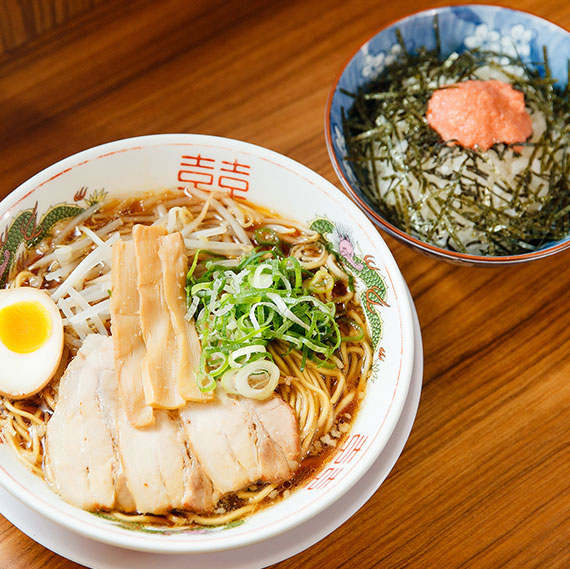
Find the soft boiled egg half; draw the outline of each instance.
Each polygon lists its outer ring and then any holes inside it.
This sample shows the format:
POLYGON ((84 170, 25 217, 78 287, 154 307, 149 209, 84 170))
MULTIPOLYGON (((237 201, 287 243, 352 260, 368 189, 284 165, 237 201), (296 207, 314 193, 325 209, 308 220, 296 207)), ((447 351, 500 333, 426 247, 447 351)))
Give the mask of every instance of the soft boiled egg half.
POLYGON ((30 287, 20 287, 20 288, 0 290, 0 394, 13 399, 21 399, 35 394, 47 384, 57 369, 61 358, 63 346, 63 325, 61 316, 58 308, 46 292, 30 287))

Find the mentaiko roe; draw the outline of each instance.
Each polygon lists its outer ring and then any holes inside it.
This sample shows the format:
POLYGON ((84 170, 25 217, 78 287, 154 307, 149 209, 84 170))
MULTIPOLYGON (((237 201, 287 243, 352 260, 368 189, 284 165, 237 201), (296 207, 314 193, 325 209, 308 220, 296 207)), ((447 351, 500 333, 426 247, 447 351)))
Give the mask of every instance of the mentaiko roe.
POLYGON ((477 147, 485 152, 494 144, 499 143, 513 144, 526 141, 532 135, 532 120, 525 107, 524 94, 512 88, 510 84, 497 80, 468 80, 436 90, 430 98, 426 116, 429 124, 444 140, 472 149, 477 147))

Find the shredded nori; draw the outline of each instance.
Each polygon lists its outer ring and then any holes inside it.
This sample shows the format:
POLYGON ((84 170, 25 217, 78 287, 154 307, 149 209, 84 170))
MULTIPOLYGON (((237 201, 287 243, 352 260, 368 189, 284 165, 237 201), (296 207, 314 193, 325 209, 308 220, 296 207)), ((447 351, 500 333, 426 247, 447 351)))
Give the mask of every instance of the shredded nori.
POLYGON ((521 59, 490 51, 474 50, 451 54, 444 59, 440 57, 439 31, 436 18, 434 26, 436 48, 431 51, 422 46, 415 54, 407 50, 401 34, 396 34, 401 50, 397 59, 374 80, 350 95, 355 100, 348 111, 343 108, 343 127, 347 145, 347 158, 352 164, 354 173, 366 196, 388 222, 423 241, 456 251, 499 256, 528 253, 565 238, 570 232, 570 160, 568 146, 570 139, 570 87, 560 88, 552 77, 546 48, 541 61, 525 64, 521 59), (450 144, 428 125, 426 115, 428 102, 435 89, 447 84, 478 78, 477 73, 482 67, 500 70, 516 89, 524 93, 527 108, 544 116, 547 128, 537 140, 512 145, 496 144, 486 152, 450 144), (493 181, 488 180, 491 159, 505 161, 516 159, 522 146, 532 146, 531 158, 521 171, 510 177, 495 171, 493 181), (461 166, 451 170, 443 165, 449 160, 462 158, 461 166), (416 182, 422 191, 419 198, 410 188, 416 182))

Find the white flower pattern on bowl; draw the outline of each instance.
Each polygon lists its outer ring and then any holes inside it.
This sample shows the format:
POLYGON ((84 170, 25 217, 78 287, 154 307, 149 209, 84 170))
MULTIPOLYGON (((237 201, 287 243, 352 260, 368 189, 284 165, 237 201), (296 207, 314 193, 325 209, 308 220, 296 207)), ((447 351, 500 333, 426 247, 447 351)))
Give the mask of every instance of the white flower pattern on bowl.
POLYGON ((362 76, 368 79, 372 79, 382 72, 385 68, 393 63, 401 53, 402 49, 400 44, 394 43, 387 54, 381 50, 376 56, 369 53, 369 44, 364 45, 361 51, 364 57, 364 64, 361 71, 362 76))
POLYGON ((503 53, 507 56, 499 59, 499 63, 506 64, 509 62, 509 57, 515 57, 528 58, 531 53, 531 45, 533 37, 533 31, 520 24, 513 25, 510 30, 502 33, 495 29, 490 28, 487 24, 481 24, 476 27, 473 35, 465 37, 464 44, 467 49, 480 49, 503 53))
MULTIPOLYGON (((343 133, 338 125, 334 125, 334 131, 335 143, 342 152, 343 156, 347 156, 346 140, 343 133)), ((357 181, 353 172, 350 168, 347 173, 348 177, 352 183, 356 183, 357 181)))

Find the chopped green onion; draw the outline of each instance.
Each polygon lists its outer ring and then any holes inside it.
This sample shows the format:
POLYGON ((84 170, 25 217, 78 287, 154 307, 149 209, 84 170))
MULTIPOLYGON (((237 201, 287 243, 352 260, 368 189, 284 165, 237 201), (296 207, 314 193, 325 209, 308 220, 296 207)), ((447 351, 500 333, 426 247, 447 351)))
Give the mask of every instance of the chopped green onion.
POLYGON ((201 251, 199 248, 195 253, 192 264, 189 269, 187 276, 187 281, 192 276, 195 270, 198 263, 198 261, 199 255, 201 251))
POLYGON ((207 359, 207 363, 210 376, 215 378, 219 376, 228 368, 229 364, 229 360, 227 355, 220 351, 216 351, 208 354, 207 359))
POLYGON ((254 234, 254 238, 256 242, 260 245, 270 245, 275 246, 279 245, 281 241, 276 231, 270 228, 266 227, 262 227, 255 230, 254 234))
POLYGON ((332 291, 334 284, 334 279, 330 273, 325 267, 321 267, 317 272, 312 278, 308 280, 306 285, 309 290, 314 293, 321 294, 332 291))
POLYGON ((207 374, 203 374, 196 379, 198 387, 201 392, 208 392, 213 391, 216 387, 216 381, 211 375, 207 374))
POLYGON ((228 393, 236 395, 241 394, 236 390, 235 383, 235 377, 238 371, 239 370, 235 368, 231 368, 223 375, 220 382, 223 389, 228 393))
POLYGON ((276 364, 267 360, 259 360, 251 363, 244 366, 237 371, 234 377, 234 382, 235 390, 240 394, 246 397, 262 400, 269 398, 277 386, 279 380, 280 372, 276 364))
POLYGON ((246 361, 250 355, 256 353, 266 353, 266 349, 264 345, 259 344, 257 345, 246 346, 238 349, 232 352, 229 357, 229 363, 232 368, 237 368, 241 367, 243 362, 238 361, 241 358, 245 358, 246 361))
MULTIPOLYGON (((199 373, 206 389, 213 388, 202 376, 208 376, 209 380, 223 379, 236 366, 247 367, 250 363, 263 367, 260 362, 270 362, 266 347, 271 341, 280 340, 301 351, 304 365, 308 358, 320 365, 326 365, 341 342, 340 330, 335 320, 336 312, 334 303, 325 303, 312 295, 311 287, 303 284, 303 269, 295 257, 282 257, 279 251, 273 249, 255 250, 234 268, 222 267, 212 260, 205 263, 206 271, 197 278, 195 265, 187 275, 188 304, 195 315, 196 327, 203 347, 199 373)), ((334 287, 334 278, 326 271, 306 272, 308 276, 305 282, 323 290, 334 287)), ((229 385, 233 380, 231 375, 224 381, 229 385)), ((238 383, 245 381, 241 375, 238 383)))
POLYGON ((265 263, 258 266, 251 277, 250 283, 254 288, 259 289, 268 288, 272 286, 273 282, 273 269, 272 265, 268 263, 265 263))

